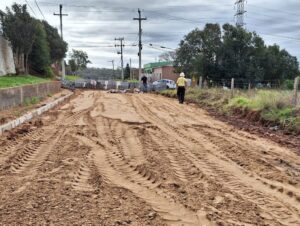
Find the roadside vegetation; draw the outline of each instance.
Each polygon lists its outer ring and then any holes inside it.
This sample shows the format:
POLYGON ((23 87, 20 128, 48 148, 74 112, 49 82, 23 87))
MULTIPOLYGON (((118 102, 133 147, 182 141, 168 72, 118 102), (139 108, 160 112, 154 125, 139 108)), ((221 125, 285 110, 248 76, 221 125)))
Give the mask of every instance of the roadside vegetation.
MULTIPOLYGON (((211 108, 221 114, 232 115, 238 115, 252 121, 259 121, 263 124, 277 129, 281 128, 294 133, 300 134, 300 105, 296 106, 296 107, 291 104, 292 98, 292 91, 268 90, 261 90, 243 91, 239 90, 235 91, 234 99, 230 97, 230 91, 219 89, 205 89, 191 88, 187 90, 186 97, 186 101, 198 104, 205 107, 211 108)), ((176 98, 176 90, 164 90, 160 94, 170 97, 176 98)))
POLYGON ((25 75, 21 75, 17 76, 4 76, 0 77, 0 88, 5 88, 21 86, 23 85, 36 84, 42 83, 50 81, 49 79, 36 77, 35 76, 25 75))
POLYGON ((65 79, 69 81, 74 81, 81 78, 79 77, 81 76, 73 75, 68 75, 64 77, 66 78, 65 79))
POLYGON ((45 21, 38 20, 30 15, 27 6, 15 3, 10 8, 6 8, 5 12, 0 11, 0 21, 2 25, 4 38, 5 38, 11 42, 15 61, 16 70, 18 75, 27 74, 32 74, 41 77, 53 77, 54 73, 51 65, 59 65, 60 61, 66 54, 68 46, 67 43, 62 40, 57 29, 53 27, 45 21))

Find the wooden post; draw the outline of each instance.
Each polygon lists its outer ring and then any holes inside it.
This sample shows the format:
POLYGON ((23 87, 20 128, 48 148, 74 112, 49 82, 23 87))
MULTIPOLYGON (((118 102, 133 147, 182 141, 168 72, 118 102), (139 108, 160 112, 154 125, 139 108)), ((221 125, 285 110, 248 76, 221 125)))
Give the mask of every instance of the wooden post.
POLYGON ((231 81, 231 98, 235 97, 234 96, 234 78, 232 78, 231 81))
POLYGON ((199 88, 202 89, 203 78, 204 77, 200 76, 199 81, 199 88))
POLYGON ((299 80, 299 76, 295 78, 294 87, 294 91, 292 103, 295 107, 298 103, 298 94, 299 80))

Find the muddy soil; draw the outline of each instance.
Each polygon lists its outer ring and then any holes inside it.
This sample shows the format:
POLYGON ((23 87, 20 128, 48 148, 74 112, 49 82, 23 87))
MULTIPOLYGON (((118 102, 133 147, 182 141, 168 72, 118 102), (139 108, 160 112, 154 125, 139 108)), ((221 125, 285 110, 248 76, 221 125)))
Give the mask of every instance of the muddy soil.
POLYGON ((204 111, 194 106, 180 105, 174 100, 159 96, 147 94, 111 94, 95 91, 85 91, 64 105, 46 114, 39 120, 0 137, 0 225, 300 225, 300 157, 295 151, 269 140, 238 130, 234 127, 212 118, 204 111))

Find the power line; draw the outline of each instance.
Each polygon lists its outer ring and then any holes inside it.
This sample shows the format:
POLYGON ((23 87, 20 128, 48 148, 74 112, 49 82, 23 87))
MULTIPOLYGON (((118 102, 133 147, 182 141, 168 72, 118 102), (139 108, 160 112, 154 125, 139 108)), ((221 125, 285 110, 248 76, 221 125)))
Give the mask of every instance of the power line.
POLYGON ((25 1, 35 16, 37 17, 36 13, 35 12, 27 0, 25 0, 25 1))
POLYGON ((44 19, 45 21, 46 19, 43 13, 38 4, 37 0, 35 0, 35 3, 40 13, 44 19))

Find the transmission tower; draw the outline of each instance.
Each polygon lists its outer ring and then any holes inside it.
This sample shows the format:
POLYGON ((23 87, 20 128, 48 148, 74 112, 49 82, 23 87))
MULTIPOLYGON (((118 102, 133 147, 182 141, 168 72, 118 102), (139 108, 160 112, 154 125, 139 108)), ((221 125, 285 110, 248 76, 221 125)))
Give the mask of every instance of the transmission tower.
POLYGON ((235 4, 237 9, 235 16, 236 18, 236 26, 240 27, 244 27, 245 23, 244 22, 244 14, 248 11, 245 11, 245 4, 246 0, 237 0, 235 4))

